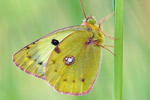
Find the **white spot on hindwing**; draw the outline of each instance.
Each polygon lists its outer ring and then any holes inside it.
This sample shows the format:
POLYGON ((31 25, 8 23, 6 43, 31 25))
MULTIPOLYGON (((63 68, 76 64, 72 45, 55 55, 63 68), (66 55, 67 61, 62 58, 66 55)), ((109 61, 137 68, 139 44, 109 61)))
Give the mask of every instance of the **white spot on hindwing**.
POLYGON ((74 59, 75 60, 73 56, 66 56, 63 61, 65 61, 63 62, 67 65, 70 65, 74 63, 74 59))

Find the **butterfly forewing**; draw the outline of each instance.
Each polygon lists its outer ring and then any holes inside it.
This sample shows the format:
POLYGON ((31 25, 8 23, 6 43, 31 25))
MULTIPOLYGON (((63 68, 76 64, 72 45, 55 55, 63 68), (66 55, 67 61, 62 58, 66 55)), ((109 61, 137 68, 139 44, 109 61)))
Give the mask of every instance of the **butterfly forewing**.
POLYGON ((60 44, 56 46, 49 59, 46 70, 46 80, 51 86, 55 88, 55 90, 60 92, 69 94, 74 95, 80 95, 88 93, 91 89, 94 83, 98 72, 100 61, 100 56, 101 48, 97 45, 93 43, 87 44, 86 43, 93 37, 93 33, 87 31, 82 30, 74 32, 65 38, 60 44))
POLYGON ((63 29, 58 30, 47 35, 26 46, 22 49, 17 52, 13 57, 13 60, 14 62, 19 68, 28 73, 43 79, 45 79, 45 70, 46 64, 51 53, 56 46, 57 45, 67 36, 71 34, 77 30, 80 27, 82 26, 71 26, 63 29))

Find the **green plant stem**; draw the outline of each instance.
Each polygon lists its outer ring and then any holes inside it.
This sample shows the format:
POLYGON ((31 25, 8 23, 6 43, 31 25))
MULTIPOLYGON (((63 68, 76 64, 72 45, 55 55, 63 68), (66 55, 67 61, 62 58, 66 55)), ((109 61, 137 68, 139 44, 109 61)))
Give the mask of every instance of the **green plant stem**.
POLYGON ((114 44, 114 54, 115 52, 114 61, 114 75, 113 79, 114 77, 113 82, 113 100, 122 100, 122 82, 123 66, 123 0, 114 0, 114 10, 115 14, 114 21, 115 28, 114 26, 115 31, 115 35, 114 37, 119 39, 115 39, 114 44))

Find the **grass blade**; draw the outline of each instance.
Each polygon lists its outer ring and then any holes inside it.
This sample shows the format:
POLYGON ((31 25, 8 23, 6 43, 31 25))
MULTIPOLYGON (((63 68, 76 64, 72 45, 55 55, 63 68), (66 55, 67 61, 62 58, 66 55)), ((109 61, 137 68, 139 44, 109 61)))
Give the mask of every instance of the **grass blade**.
POLYGON ((115 36, 113 37, 118 38, 120 39, 115 39, 114 44, 114 54, 115 52, 116 56, 114 56, 114 77, 113 84, 114 82, 113 87, 113 100, 122 100, 122 82, 123 66, 123 0, 114 0, 114 9, 115 15, 114 22, 115 28, 114 26, 115 32, 115 36))

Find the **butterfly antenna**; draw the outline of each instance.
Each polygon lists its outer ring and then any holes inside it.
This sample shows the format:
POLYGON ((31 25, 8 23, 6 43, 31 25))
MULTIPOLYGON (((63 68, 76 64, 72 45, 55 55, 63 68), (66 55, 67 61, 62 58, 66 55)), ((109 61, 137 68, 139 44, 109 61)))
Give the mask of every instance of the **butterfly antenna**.
POLYGON ((82 0, 80 0, 81 5, 83 13, 86 19, 87 19, 85 12, 83 7, 82 0))

